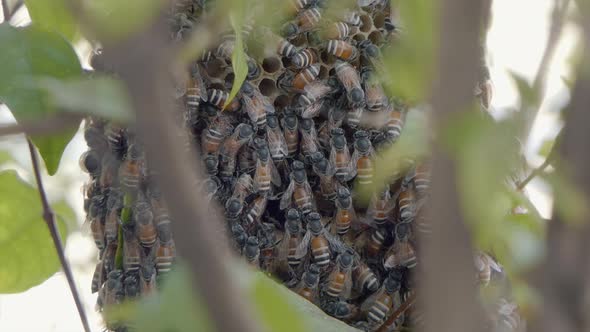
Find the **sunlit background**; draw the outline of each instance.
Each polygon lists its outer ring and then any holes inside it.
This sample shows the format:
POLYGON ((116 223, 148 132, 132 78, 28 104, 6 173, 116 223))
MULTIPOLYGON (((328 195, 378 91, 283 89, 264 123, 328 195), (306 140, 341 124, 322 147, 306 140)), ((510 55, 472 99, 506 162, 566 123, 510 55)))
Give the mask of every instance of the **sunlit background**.
MULTIPOLYGON (((494 96, 492 102, 492 114, 500 118, 519 105, 518 93, 510 77, 509 72, 517 73, 532 82, 536 73, 545 47, 554 0, 494 0, 492 25, 488 35, 488 61, 494 86, 494 96)), ((66 255, 69 260, 90 321, 93 331, 103 331, 100 315, 94 311, 96 294, 90 294, 90 285, 97 258, 97 250, 84 224, 83 202, 81 188, 87 177, 78 167, 78 157, 87 148, 82 136, 79 132, 70 143, 64 153, 57 174, 52 177, 45 176, 48 194, 52 200, 65 199, 75 210, 81 230, 72 232, 66 242, 66 255)), ((23 293, 8 295, 0 295, 0 331, 43 331, 80 332, 82 328, 64 275, 60 271, 43 283, 23 293)), ((531 167, 539 166, 544 160, 538 153, 543 142, 556 136, 561 125, 559 112, 569 99, 569 93, 565 82, 570 76, 572 55, 580 38, 580 32, 576 26, 570 23, 565 26, 547 77, 547 93, 529 139, 525 145, 525 155, 531 167)), ((17 164, 10 167, 20 169, 22 177, 31 181, 30 161, 26 142, 22 136, 0 138, 0 150, 8 150, 13 154, 17 164)), ((527 192, 544 218, 550 218, 552 201, 548 186, 539 180, 534 180, 527 188, 527 192)), ((25 8, 14 17, 13 22, 23 25, 29 22, 25 8)), ((14 118, 0 105, 0 123, 14 122, 14 118)), ((88 44, 77 45, 78 54, 88 54, 88 44)), ((80 59, 85 63, 85 56, 80 59)))

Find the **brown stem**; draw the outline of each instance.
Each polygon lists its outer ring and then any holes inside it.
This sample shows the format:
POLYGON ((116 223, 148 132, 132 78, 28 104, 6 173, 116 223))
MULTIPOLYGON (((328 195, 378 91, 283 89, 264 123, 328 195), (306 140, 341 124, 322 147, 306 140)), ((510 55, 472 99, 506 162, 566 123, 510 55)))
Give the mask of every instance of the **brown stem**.
POLYGON ((536 168, 523 180, 517 185, 516 189, 519 191, 523 190, 528 184, 529 182, 537 176, 541 174, 550 164, 550 160, 547 158, 544 162, 543 164, 536 168))
POLYGON ((40 171, 39 163, 34 145, 33 144, 30 139, 27 139, 33 168, 43 209, 43 217, 48 227, 56 249, 63 270, 65 274, 81 320, 85 332, 91 332, 85 311, 75 284, 73 275, 65 256, 63 246, 55 220, 55 216, 48 202, 44 189, 40 171))

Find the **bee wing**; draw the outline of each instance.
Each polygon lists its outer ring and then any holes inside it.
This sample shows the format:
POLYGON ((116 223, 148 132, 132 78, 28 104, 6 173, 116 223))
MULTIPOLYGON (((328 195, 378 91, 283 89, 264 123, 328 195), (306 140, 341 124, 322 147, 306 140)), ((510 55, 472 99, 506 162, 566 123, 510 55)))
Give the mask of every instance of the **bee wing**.
POLYGON ((318 99, 325 95, 326 94, 331 91, 331 87, 325 84, 320 81, 316 80, 308 84, 304 87, 304 92, 306 95, 316 97, 313 99, 318 99))
MULTIPOLYGON (((351 180, 352 179, 356 176, 357 172, 357 168, 356 167, 357 163, 361 156, 359 152, 355 149, 349 163, 348 167, 348 171, 349 177, 348 175, 347 181, 351 180)), ((345 149, 346 153, 347 149, 345 149)))
POLYGON ((503 269, 499 264, 499 263, 494 260, 491 256, 485 253, 482 253, 482 257, 485 262, 494 270, 499 273, 503 273, 503 269))
POLYGON ((311 199, 312 206, 312 210, 315 210, 316 208, 315 198, 314 200, 313 197, 313 192, 309 183, 310 182, 305 182, 304 185, 304 187, 309 196, 313 199, 311 199))
POLYGON ((273 146, 276 150, 280 151, 283 155, 283 156, 287 156, 288 152, 288 149, 286 141, 284 136, 281 130, 277 129, 278 130, 267 130, 267 131, 269 146, 273 146))
POLYGON ((305 118, 313 118, 319 115, 323 105, 323 101, 319 100, 306 107, 305 108, 302 112, 302 117, 305 118))
POLYGON ((351 249, 350 247, 340 240, 340 238, 326 231, 325 230, 324 235, 329 244, 330 249, 332 253, 340 253, 351 249))
POLYGON ((280 187, 282 184, 281 178, 279 173, 272 159, 269 159, 269 165, 271 173, 271 181, 275 186, 280 187))
POLYGON ((295 183, 292 179, 289 185, 283 194, 280 201, 280 209, 283 210, 287 208, 291 205, 291 200, 294 189, 295 183))
POLYGON ((298 258, 302 258, 306 256, 308 252, 309 246, 311 239, 311 232, 307 231, 301 242, 296 249, 296 253, 295 253, 298 258))
POLYGON ((353 282, 351 274, 352 268, 349 268, 345 275, 344 287, 342 293, 342 297, 346 299, 350 298, 351 293, 353 285, 353 282))
POLYGON ((390 247, 384 256, 383 260, 383 264, 386 269, 395 267, 399 265, 399 261, 397 253, 396 253, 398 245, 397 246, 398 241, 390 247))

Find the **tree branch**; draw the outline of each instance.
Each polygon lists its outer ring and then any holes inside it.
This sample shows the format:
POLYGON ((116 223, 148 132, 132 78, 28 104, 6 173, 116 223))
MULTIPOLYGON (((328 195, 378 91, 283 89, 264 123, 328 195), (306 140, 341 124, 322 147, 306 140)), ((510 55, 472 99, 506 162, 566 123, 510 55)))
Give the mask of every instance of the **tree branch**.
POLYGON ((65 114, 58 114, 56 115, 50 116, 41 120, 28 121, 17 124, 3 125, 0 126, 0 137, 9 135, 26 134, 30 136, 51 134, 60 132, 66 129, 74 128, 78 128, 83 117, 79 115, 65 114))
POLYGON ((29 138, 28 141, 28 145, 34 172, 43 209, 43 217, 48 227, 56 249, 63 270, 65 274, 81 320, 85 332, 90 332, 88 321, 78 292, 75 283, 70 267, 65 256, 63 246, 55 220, 55 216, 48 202, 44 189, 40 171, 39 163, 34 145, 29 138))
POLYGON ((182 130, 175 126, 171 118, 173 104, 171 89, 167 84, 167 69, 173 58, 164 31, 166 31, 164 19, 160 18, 154 25, 116 45, 105 45, 104 53, 107 60, 120 70, 119 75, 129 89, 137 119, 138 136, 146 146, 148 162, 153 169, 157 170, 157 181, 168 203, 174 222, 175 239, 179 253, 185 260, 192 271, 194 296, 204 298, 214 324, 218 331, 241 331, 250 332, 259 331, 245 297, 236 286, 229 274, 228 265, 232 258, 222 228, 223 223, 216 216, 208 213, 209 207, 202 198, 205 194, 198 193, 194 185, 198 180, 199 167, 194 151, 185 151, 181 137, 182 130))
MULTIPOLYGON (((457 188, 456 168, 453 161, 438 147, 434 147, 431 201, 427 213, 429 218, 434 221, 431 235, 427 238, 420 238, 421 271, 418 277, 422 287, 418 299, 426 318, 424 331, 431 332, 484 331, 483 314, 476 295, 477 291, 473 278, 475 271, 473 264, 473 250, 469 234, 462 216, 457 188), (453 305, 448 305, 451 298, 453 305)), ((479 43, 483 12, 483 0, 445 0, 439 6, 441 11, 438 41, 439 45, 437 59, 438 76, 432 89, 432 102, 437 132, 441 132, 453 114, 469 108, 473 101, 472 90, 477 78, 477 71, 481 57, 481 48, 479 43)))

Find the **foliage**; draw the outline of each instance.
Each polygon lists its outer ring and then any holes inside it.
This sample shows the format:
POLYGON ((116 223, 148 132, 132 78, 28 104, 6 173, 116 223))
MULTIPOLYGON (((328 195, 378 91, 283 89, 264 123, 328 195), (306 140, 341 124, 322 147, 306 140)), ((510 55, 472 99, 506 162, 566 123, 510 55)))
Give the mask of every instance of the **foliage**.
MULTIPOLYGON (((42 218, 42 209, 37 190, 19 179, 15 171, 2 171, 0 175, 0 198, 0 238, 0 285, 0 293, 18 293, 41 283, 59 270, 60 264, 47 226, 42 218)), ((74 218, 73 211, 62 202, 53 205, 53 209, 59 217, 56 218, 61 237, 65 238, 67 231, 67 226, 65 220, 74 218)))
POLYGON ((43 29, 61 34, 66 39, 72 42, 75 41, 77 33, 77 26, 73 17, 68 9, 66 0, 27 0, 25 3, 33 24, 38 27, 43 29))
POLYGON ((235 43, 232 55, 232 66, 234 74, 234 79, 231 91, 230 90, 229 96, 224 106, 224 110, 235 97, 240 89, 248 74, 247 57, 245 52, 242 34, 241 29, 242 31, 243 20, 236 15, 229 16, 233 28, 235 37, 235 43))

